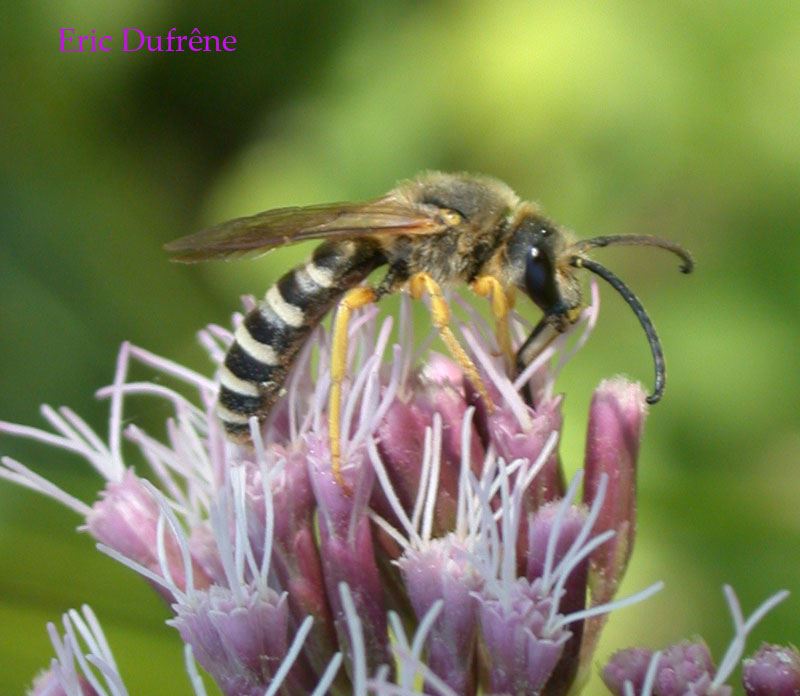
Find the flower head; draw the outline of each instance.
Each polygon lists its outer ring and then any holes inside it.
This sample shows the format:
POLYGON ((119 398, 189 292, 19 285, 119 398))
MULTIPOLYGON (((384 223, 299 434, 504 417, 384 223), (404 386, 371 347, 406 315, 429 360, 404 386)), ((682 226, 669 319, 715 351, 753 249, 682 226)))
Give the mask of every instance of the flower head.
POLYGON ((753 655, 743 661, 743 681, 746 693, 750 696, 796 696, 800 691, 800 653, 796 648, 765 644, 753 655))
MULTIPOLYGON (((488 410, 455 363, 429 350, 418 360, 407 298, 402 305, 396 343, 392 344, 392 319, 378 320, 376 308, 361 311, 350 325, 349 379, 344 383, 341 422, 343 488, 332 475, 327 424, 330 349, 324 329, 317 329, 298 357, 286 383, 286 394, 263 424, 251 421, 249 445, 229 443, 213 412, 217 383, 135 346, 123 345, 112 385, 98 393, 111 401, 108 442, 104 442, 73 411, 42 409, 55 433, 3 423, 0 432, 34 439, 78 453, 104 478, 104 487, 92 504, 75 499, 15 460, 4 458, 0 476, 42 492, 74 509, 101 550, 145 577, 170 604, 169 622, 187 646, 187 666, 196 694, 205 693, 195 667, 195 658, 225 694, 407 694, 419 687, 438 694, 477 694, 482 683, 494 692, 564 694, 587 672, 602 622, 597 617, 654 591, 658 584, 628 600, 613 601, 633 544, 636 457, 645 414, 639 386, 620 380, 600 386, 591 409, 583 501, 578 503, 579 474, 567 487, 557 452, 562 416, 553 381, 562 365, 585 340, 598 314, 596 290, 578 328, 583 332, 570 352, 568 334, 558 338, 516 379, 508 378, 502 354, 485 322, 469 308, 463 339, 496 407, 488 410), (122 421, 126 398, 155 397, 171 403, 173 412, 160 439, 122 421), (165 385, 127 381, 133 359, 197 391, 195 403, 165 385), (150 470, 147 476, 127 464, 127 448, 136 448, 150 470)), ((212 325, 200 337, 218 365, 232 340, 231 332, 212 325)), ((516 321, 515 341, 524 339, 525 323, 516 321)))
POLYGON ((63 634, 51 623, 46 627, 56 655, 48 669, 37 676, 29 692, 30 696, 98 696, 105 693, 114 696, 127 696, 128 692, 119 673, 115 660, 98 620, 89 606, 84 605, 80 611, 71 610, 62 616, 63 634))
MULTIPOLYGON (((701 640, 683 641, 656 653, 643 648, 632 648, 615 653, 603 670, 602 677, 607 687, 618 696, 681 696, 687 694, 698 696, 729 696, 733 689, 726 683, 741 660, 747 636, 764 615, 788 596, 786 591, 779 592, 764 601, 746 621, 743 616, 737 597, 730 586, 725 586, 724 590, 734 622, 735 636, 717 668, 714 663, 708 647, 701 640)), ((757 684, 766 686, 770 681, 763 681, 757 663, 761 666, 768 664, 770 657, 750 658, 746 663, 755 671, 749 673, 755 678, 757 684)), ((758 691, 759 686, 750 686, 747 693, 763 693, 778 694, 778 691, 758 691)))

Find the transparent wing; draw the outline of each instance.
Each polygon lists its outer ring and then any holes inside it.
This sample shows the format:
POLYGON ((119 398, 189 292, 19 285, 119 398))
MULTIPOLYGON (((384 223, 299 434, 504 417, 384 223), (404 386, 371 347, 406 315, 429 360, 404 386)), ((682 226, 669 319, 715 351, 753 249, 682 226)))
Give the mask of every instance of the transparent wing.
POLYGON ((429 212, 389 198, 383 198, 365 203, 339 203, 276 209, 232 220, 171 242, 164 246, 173 260, 184 262, 234 258, 249 255, 257 255, 277 247, 309 239, 352 238, 365 235, 436 234, 448 228, 437 216, 434 208, 429 212))

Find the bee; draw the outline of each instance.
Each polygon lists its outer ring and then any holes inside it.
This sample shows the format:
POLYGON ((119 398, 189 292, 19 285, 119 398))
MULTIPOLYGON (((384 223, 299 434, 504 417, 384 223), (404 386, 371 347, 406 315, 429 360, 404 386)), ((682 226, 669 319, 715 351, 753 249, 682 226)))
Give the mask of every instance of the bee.
POLYGON ((505 183, 487 176, 428 172, 401 183, 380 198, 360 203, 339 203, 276 209, 226 222, 167 244, 166 248, 174 261, 191 262, 254 255, 303 240, 322 239, 308 261, 283 275, 239 325, 220 371, 221 386, 216 410, 230 438, 247 442, 251 418, 265 419, 279 397, 293 361, 312 330, 338 302, 333 328, 329 429, 333 474, 341 482, 339 416, 347 350, 347 325, 352 311, 405 289, 416 299, 429 294, 432 319, 447 347, 490 408, 491 402, 477 369, 448 326, 450 313, 441 287, 463 282, 491 300, 500 348, 509 359, 511 370, 518 373, 554 338, 576 322, 584 305, 577 269, 586 269, 608 282, 631 307, 646 333, 655 366, 655 387, 646 400, 651 404, 660 400, 665 386, 665 363, 659 338, 643 306, 622 280, 587 255, 591 249, 614 245, 658 246, 679 256, 684 274, 693 270, 692 256, 678 244, 657 237, 640 235, 615 235, 579 240, 544 216, 537 204, 521 200, 505 183), (544 314, 526 341, 512 355, 507 318, 517 290, 527 295, 544 314), (362 284, 375 269, 386 266, 386 272, 375 287, 362 284))

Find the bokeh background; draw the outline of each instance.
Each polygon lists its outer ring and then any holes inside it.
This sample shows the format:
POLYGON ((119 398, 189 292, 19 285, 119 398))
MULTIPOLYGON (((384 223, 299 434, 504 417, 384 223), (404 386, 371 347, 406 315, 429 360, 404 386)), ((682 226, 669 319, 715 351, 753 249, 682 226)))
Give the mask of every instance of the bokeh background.
MULTIPOLYGON (((669 362, 668 395, 651 413, 642 450, 638 544, 625 588, 629 593, 661 578, 668 584, 661 596, 613 616, 599 656, 633 643, 656 645, 702 633, 719 659, 732 633, 720 586, 731 582, 748 610, 780 587, 795 595, 765 620, 749 643, 800 641, 800 463, 798 325, 800 314, 800 7, 795 2, 537 2, 526 0, 499 2, 302 2, 233 6, 173 0, 159 3, 39 2, 4 6, 0 99, 0 419, 40 425, 39 403, 69 404, 104 433, 108 404, 94 401, 94 390, 110 382, 118 344, 126 339, 209 373, 210 367, 193 336, 207 321, 226 323, 242 292, 258 293, 309 250, 295 247, 252 262, 185 267, 168 264, 161 244, 213 222, 275 206, 372 197, 426 167, 497 175, 583 236, 629 232, 659 234, 684 243, 697 255, 697 274, 681 277, 672 258, 650 249, 602 251, 602 259, 636 290, 660 330, 669 362), (118 36, 125 25, 160 34, 173 27, 239 37, 236 54, 60 54, 56 31, 64 26, 118 36)), ((88 600, 103 622, 133 694, 189 693, 176 634, 162 624, 168 611, 140 579, 95 551, 88 537, 74 533, 76 516, 33 494, 3 483, 0 496, 0 694, 19 693, 51 656, 44 623, 88 600)), ((650 384, 652 368, 644 336, 626 305, 604 286, 600 328, 561 378, 567 412, 563 453, 571 470, 580 466, 589 396, 599 379, 623 371, 650 384)), ((99 479, 69 455, 3 438, 0 451, 23 460, 85 500, 92 500, 99 479)), ((154 427, 165 415, 149 402, 128 401, 126 418, 154 427)), ((604 693, 596 678, 587 693, 604 693)))

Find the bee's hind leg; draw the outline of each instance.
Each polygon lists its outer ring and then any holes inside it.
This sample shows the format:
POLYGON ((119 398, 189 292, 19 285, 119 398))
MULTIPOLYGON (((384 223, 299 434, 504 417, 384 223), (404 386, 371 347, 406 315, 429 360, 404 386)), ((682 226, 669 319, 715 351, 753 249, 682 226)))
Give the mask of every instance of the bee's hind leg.
POLYGON ((449 327, 450 313, 449 306, 438 283, 429 275, 425 273, 416 273, 410 278, 408 286, 411 296, 415 299, 420 299, 426 292, 431 298, 430 310, 433 323, 452 356, 458 363, 483 400, 490 413, 494 411, 494 405, 489 395, 485 385, 476 367, 449 327))
POLYGON ((335 480, 344 490, 349 490, 349 486, 345 483, 341 471, 341 416, 342 384, 346 371, 348 347, 348 328, 350 317, 354 311, 376 301, 379 297, 374 288, 366 286, 359 286, 348 291, 339 303, 333 324, 331 362, 331 386, 329 396, 328 420, 331 457, 331 470, 335 480))
POLYGON ((515 357, 512 345, 509 320, 509 314, 514 305, 515 298, 513 289, 506 291, 498 280, 493 276, 486 275, 476 278, 471 285, 472 289, 477 295, 488 298, 490 302, 492 314, 495 320, 495 333, 501 353, 506 363, 507 370, 511 375, 515 366, 515 357))

